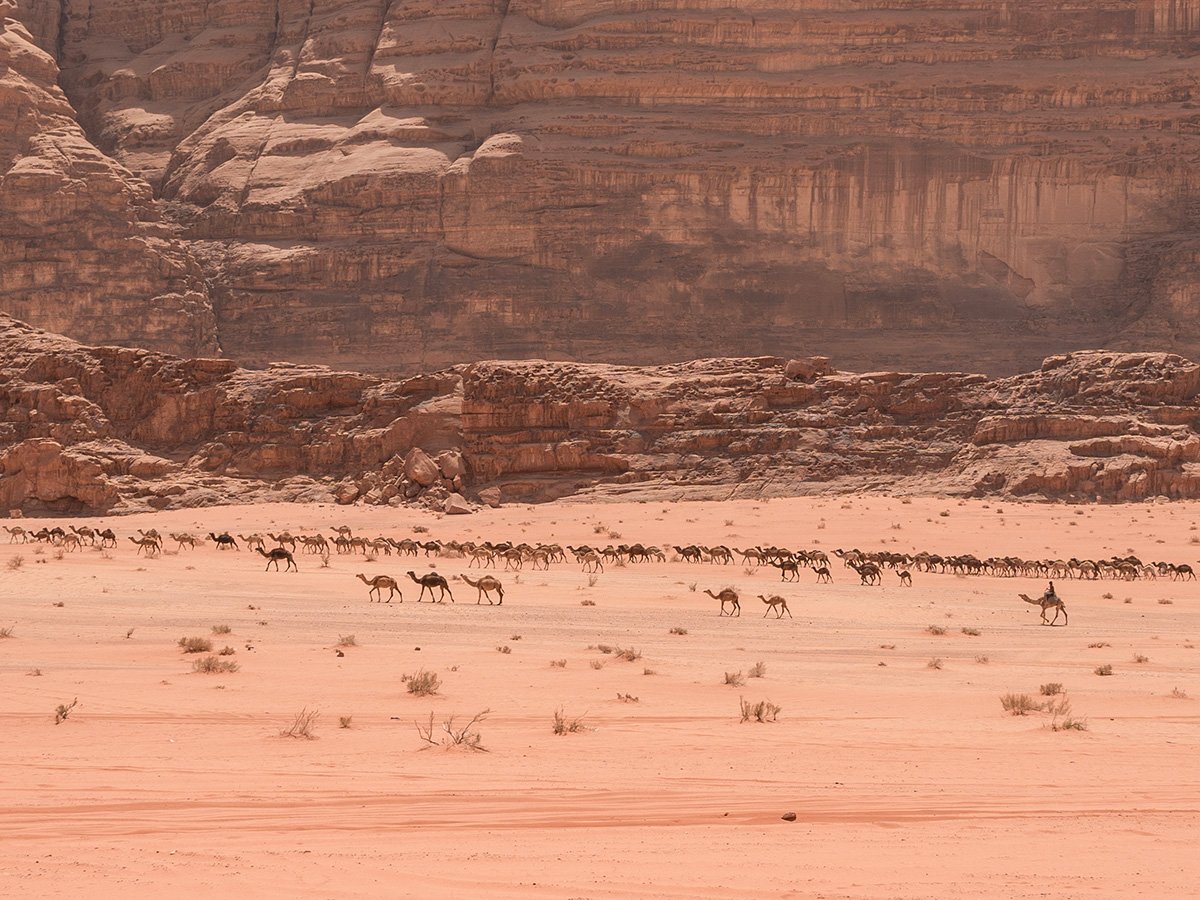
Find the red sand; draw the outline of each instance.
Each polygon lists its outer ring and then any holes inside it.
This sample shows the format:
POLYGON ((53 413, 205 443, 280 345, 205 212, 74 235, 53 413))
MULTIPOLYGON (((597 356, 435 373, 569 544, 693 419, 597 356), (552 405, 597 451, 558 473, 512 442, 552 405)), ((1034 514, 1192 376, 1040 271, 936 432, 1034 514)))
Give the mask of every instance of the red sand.
MULTIPOLYGON (((346 523, 363 535, 409 536, 418 522, 439 538, 609 543, 601 524, 628 542, 757 544, 1061 557, 1125 554, 1197 565, 1200 504, 1082 507, 860 497, 668 505, 563 503, 441 518, 405 510, 283 506, 221 508, 105 521, 123 537, 113 557, 0 544, 0 566, 19 554, 25 564, 3 572, 0 626, 15 625, 14 637, 0 641, 1 882, 11 897, 210 896, 231 890, 239 897, 1042 897, 1195 896, 1200 807, 1195 751, 1200 709, 1198 582, 1059 582, 1072 624, 1046 629, 1016 592, 1040 593, 1044 581, 914 573, 915 587, 864 587, 834 559, 834 585, 782 585, 775 570, 675 563, 611 567, 591 586, 576 564, 506 574, 503 607, 476 606, 474 589, 452 579, 457 604, 415 603, 418 586, 404 579, 404 603, 372 604, 355 576, 426 571, 426 560, 332 557, 329 568, 299 553, 300 574, 265 573, 259 556, 204 547, 144 561, 125 537, 136 528, 301 532, 346 523), (1047 715, 1007 716, 998 697, 1060 681, 1089 731, 1053 732, 1047 715), (422 747, 413 721, 484 711, 483 753, 422 747), (197 675, 175 641, 195 634, 236 649, 237 674, 197 675), (777 723, 740 723, 739 696, 781 705, 777 723), (708 595, 731 583, 742 592, 743 617, 721 619, 708 595), (423 667, 441 675, 436 697, 409 696, 401 679, 423 667), (320 710, 313 741, 279 736, 302 708, 320 710), (764 619, 757 593, 785 595, 795 619, 764 619), (591 729, 556 737, 550 723, 559 706, 591 729), (638 648, 643 658, 628 662, 586 648, 600 643, 638 648), (722 681, 761 660, 767 674, 735 688, 722 681), (78 697, 78 706, 56 727, 54 707, 78 697), (333 646, 348 633, 358 641, 339 659, 333 646), (1108 662, 1113 678, 1092 674, 1108 662)), ((446 576, 468 571, 465 559, 433 559, 446 576)))

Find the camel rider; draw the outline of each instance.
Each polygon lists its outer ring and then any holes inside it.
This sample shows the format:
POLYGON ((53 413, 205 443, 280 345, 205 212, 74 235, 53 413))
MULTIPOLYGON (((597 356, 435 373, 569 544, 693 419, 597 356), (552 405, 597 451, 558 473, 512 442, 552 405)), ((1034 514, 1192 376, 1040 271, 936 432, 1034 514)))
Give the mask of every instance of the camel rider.
POLYGON ((1049 581, 1049 585, 1043 596, 1043 599, 1058 599, 1054 586, 1052 581, 1049 581))

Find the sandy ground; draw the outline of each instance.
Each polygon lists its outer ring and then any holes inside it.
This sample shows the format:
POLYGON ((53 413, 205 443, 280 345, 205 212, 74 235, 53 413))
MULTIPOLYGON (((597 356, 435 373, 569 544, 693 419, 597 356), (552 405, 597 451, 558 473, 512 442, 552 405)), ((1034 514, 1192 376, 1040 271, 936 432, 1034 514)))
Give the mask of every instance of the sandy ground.
MULTIPOLYGON (((419 523, 434 537, 605 543, 604 527, 627 541, 875 549, 1062 557, 1125 554, 1198 565, 1200 505, 1063 506, 860 497, 669 505, 564 503, 442 518, 402 510, 283 506, 227 508, 107 520, 123 538, 113 554, 0 545, 0 626, 15 626, 0 647, 0 885, 9 897, 212 896, 232 891, 237 897, 1045 897, 1196 896, 1200 828, 1198 582, 1059 582, 1072 618, 1068 628, 1045 628, 1016 592, 1040 593, 1043 581, 914 573, 916 585, 867 588, 838 563, 833 585, 781 585, 776 571, 675 563, 611 567, 593 583, 572 563, 544 572, 498 573, 508 592, 503 607, 475 605, 475 590, 454 580, 455 604, 418 603, 416 584, 404 583, 404 603, 372 604, 354 573, 404 575, 414 561, 299 557, 300 574, 264 572, 261 557, 207 547, 142 560, 125 537, 135 528, 308 531, 344 523, 367 535, 409 536, 419 523), (1005 692, 1037 693, 1042 683, 1061 682, 1088 731, 1051 731, 1048 715, 1007 716, 998 699, 1005 692), (488 752, 423 747, 413 722, 487 711, 479 730, 488 752), (234 649, 235 674, 197 675, 176 640, 203 634, 234 649), (743 592, 743 617, 722 619, 704 589, 731 585, 743 592), (739 722, 739 697, 781 705, 776 723, 739 722), (441 675, 436 697, 410 696, 401 677, 425 668, 441 675), (279 735, 303 708, 320 711, 312 741, 279 735), (764 618, 758 592, 783 593, 795 618, 764 618), (590 730, 558 736, 550 728, 558 707, 590 730), (766 675, 734 688, 723 677, 762 662, 766 675), (588 646, 636 647, 642 658, 626 662, 588 646), (55 707, 76 698, 79 704, 56 726, 55 707), (340 636, 353 634, 358 645, 334 652, 340 636)), ((444 575, 468 571, 465 560, 435 559, 444 575)))

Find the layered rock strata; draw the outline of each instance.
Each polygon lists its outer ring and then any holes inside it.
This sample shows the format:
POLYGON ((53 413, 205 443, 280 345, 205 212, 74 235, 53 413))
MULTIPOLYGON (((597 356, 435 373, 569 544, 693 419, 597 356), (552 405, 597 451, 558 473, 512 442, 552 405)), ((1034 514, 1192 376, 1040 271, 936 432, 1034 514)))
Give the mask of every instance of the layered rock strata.
POLYGON ((437 0, 8 0, 6 91, 0 91, 0 116, 19 121, 16 139, 0 138, 0 202, 23 226, 0 253, 4 309, 79 338, 207 353, 215 346, 244 364, 284 358, 378 371, 423 371, 481 358, 546 357, 645 364, 716 355, 801 355, 819 349, 854 367, 1019 371, 1064 348, 1155 346, 1200 355, 1198 197, 1200 114, 1193 75, 1200 46, 1200 0, 1024 0, 869 0, 437 0), (113 309, 141 309, 149 324, 113 309))
POLYGON ((594 497, 716 498, 861 491, 1091 500, 1200 497, 1200 367, 1176 355, 1096 351, 1051 357, 1036 371, 998 380, 971 373, 839 373, 827 360, 715 359, 644 368, 532 361, 479 363, 402 381, 297 364, 250 372, 222 359, 183 359, 143 350, 88 346, 0 317, 0 507, 32 513, 122 511, 276 499, 464 508, 460 495, 490 503, 545 500, 585 492, 594 497))

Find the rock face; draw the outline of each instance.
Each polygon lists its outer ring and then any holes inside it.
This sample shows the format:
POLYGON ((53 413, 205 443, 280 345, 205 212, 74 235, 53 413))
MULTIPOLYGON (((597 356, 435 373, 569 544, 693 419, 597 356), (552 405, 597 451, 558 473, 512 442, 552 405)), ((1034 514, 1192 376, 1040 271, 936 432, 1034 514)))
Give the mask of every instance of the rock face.
POLYGON ((430 369, 481 358, 548 357, 645 364, 715 355, 830 353, 845 368, 967 368, 1013 374, 1064 348, 1153 346, 1200 354, 1198 211, 1200 0, 1023 1, 811 0, 243 0, 4 0, 8 17, 0 43, 0 114, 17 128, 0 139, 0 213, 10 225, 0 242, 0 285, 6 310, 79 338, 226 356, 257 365, 280 357, 376 371, 430 369))
POLYGON ((1051 357, 1036 371, 1001 379, 950 373, 840 373, 827 361, 796 366, 776 357, 707 360, 648 368, 545 362, 479 363, 400 381, 312 366, 278 365, 263 371, 246 371, 225 360, 177 358, 144 350, 83 346, 0 316, 0 509, 40 512, 126 511, 272 499, 401 505, 415 502, 445 512, 470 512, 472 499, 493 507, 507 501, 538 501, 577 493, 659 499, 775 496, 870 489, 915 493, 1119 500, 1200 497, 1200 367, 1177 355, 1092 351, 1051 357))

